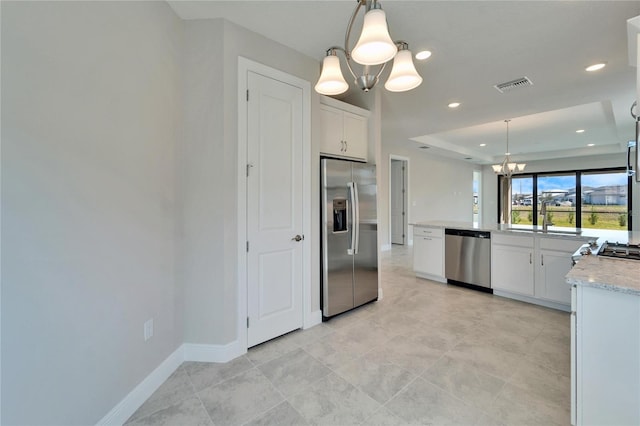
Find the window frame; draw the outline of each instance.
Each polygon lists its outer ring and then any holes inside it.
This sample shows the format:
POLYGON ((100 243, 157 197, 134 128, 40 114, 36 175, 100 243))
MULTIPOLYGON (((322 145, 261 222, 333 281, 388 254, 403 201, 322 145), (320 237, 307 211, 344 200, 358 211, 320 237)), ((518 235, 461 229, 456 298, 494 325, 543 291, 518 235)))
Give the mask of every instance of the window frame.
MULTIPOLYGON (((582 187, 581 180, 583 174, 614 173, 626 172, 626 167, 610 167, 608 168, 584 169, 526 173, 528 172, 513 174, 512 177, 522 178, 531 177, 533 180, 532 190, 533 192, 532 196, 534 201, 532 205, 533 214, 532 221, 533 226, 538 225, 538 202, 534 202, 538 200, 538 176, 568 175, 574 174, 576 179, 576 193, 575 212, 576 228, 582 228, 582 187)), ((632 192, 633 188, 632 176, 627 176, 627 230, 632 232, 632 204, 633 196, 632 192)), ((499 224, 502 205, 501 204, 501 184, 504 176, 498 174, 497 185, 497 222, 499 224)))

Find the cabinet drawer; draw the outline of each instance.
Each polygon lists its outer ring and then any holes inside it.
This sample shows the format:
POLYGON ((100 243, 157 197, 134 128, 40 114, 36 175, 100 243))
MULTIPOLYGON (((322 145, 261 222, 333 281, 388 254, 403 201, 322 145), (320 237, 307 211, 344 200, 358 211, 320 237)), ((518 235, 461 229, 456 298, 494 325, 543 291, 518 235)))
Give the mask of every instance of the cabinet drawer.
POLYGON ((529 248, 534 248, 534 241, 533 236, 520 236, 508 235, 500 233, 494 232, 492 235, 492 242, 495 246, 495 244, 515 246, 529 248))
POLYGON ((545 250, 552 250, 572 253, 576 251, 583 244, 588 240, 584 239, 570 239, 552 238, 548 238, 541 237, 539 240, 539 248, 545 250))
POLYGON ((421 227, 415 226, 413 232, 414 237, 421 237, 442 238, 443 236, 443 228, 421 227))

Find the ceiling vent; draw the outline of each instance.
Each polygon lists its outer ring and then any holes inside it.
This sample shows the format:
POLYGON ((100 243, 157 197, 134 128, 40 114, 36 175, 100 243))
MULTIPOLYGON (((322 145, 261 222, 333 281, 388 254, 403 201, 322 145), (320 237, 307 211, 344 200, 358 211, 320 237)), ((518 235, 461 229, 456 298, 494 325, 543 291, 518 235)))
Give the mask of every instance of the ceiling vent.
POLYGON ((508 92, 522 87, 534 85, 532 82, 527 76, 510 81, 494 85, 493 87, 497 89, 501 93, 508 92))

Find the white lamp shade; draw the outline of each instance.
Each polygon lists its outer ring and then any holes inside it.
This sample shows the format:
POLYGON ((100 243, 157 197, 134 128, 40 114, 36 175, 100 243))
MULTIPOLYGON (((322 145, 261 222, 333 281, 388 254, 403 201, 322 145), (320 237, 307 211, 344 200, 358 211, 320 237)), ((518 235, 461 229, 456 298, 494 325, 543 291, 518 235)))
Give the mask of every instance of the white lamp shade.
POLYGON ((322 71, 319 79, 315 87, 316 92, 325 95, 337 95, 343 93, 348 90, 348 84, 345 80, 342 74, 338 57, 334 55, 324 57, 322 71))
POLYGON ((492 165, 493 171, 496 173, 500 173, 502 170, 502 165, 496 164, 497 165, 492 165))
POLYGON ((417 72, 413 63, 411 51, 407 50, 400 50, 397 54, 394 60, 392 69, 388 79, 385 85, 386 89, 392 92, 401 92, 410 90, 418 86, 422 83, 423 79, 417 72))
POLYGON ((517 168, 519 171, 523 171, 525 169, 526 163, 519 163, 517 164, 517 168))
POLYGON ((365 14, 362 32, 358 41, 352 51, 351 56, 355 62, 364 65, 376 65, 384 63, 392 59, 397 51, 397 47, 393 42, 389 34, 387 25, 385 12, 381 9, 372 9, 365 14))
POLYGON ((515 171, 517 164, 515 163, 508 163, 507 166, 509 171, 513 172, 514 171, 515 171))

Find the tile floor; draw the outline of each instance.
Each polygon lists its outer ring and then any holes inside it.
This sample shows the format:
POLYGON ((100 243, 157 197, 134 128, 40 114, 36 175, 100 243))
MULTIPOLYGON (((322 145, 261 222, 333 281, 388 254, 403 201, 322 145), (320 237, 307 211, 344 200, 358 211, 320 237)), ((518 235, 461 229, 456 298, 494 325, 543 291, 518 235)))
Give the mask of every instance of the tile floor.
POLYGON ((466 425, 568 425, 570 421, 570 339, 568 314, 461 288, 415 278, 411 269, 411 249, 399 246, 383 254, 382 266, 383 299, 304 331, 297 331, 249 350, 247 354, 225 364, 185 362, 128 421, 127 425, 359 425, 451 424, 466 425))

